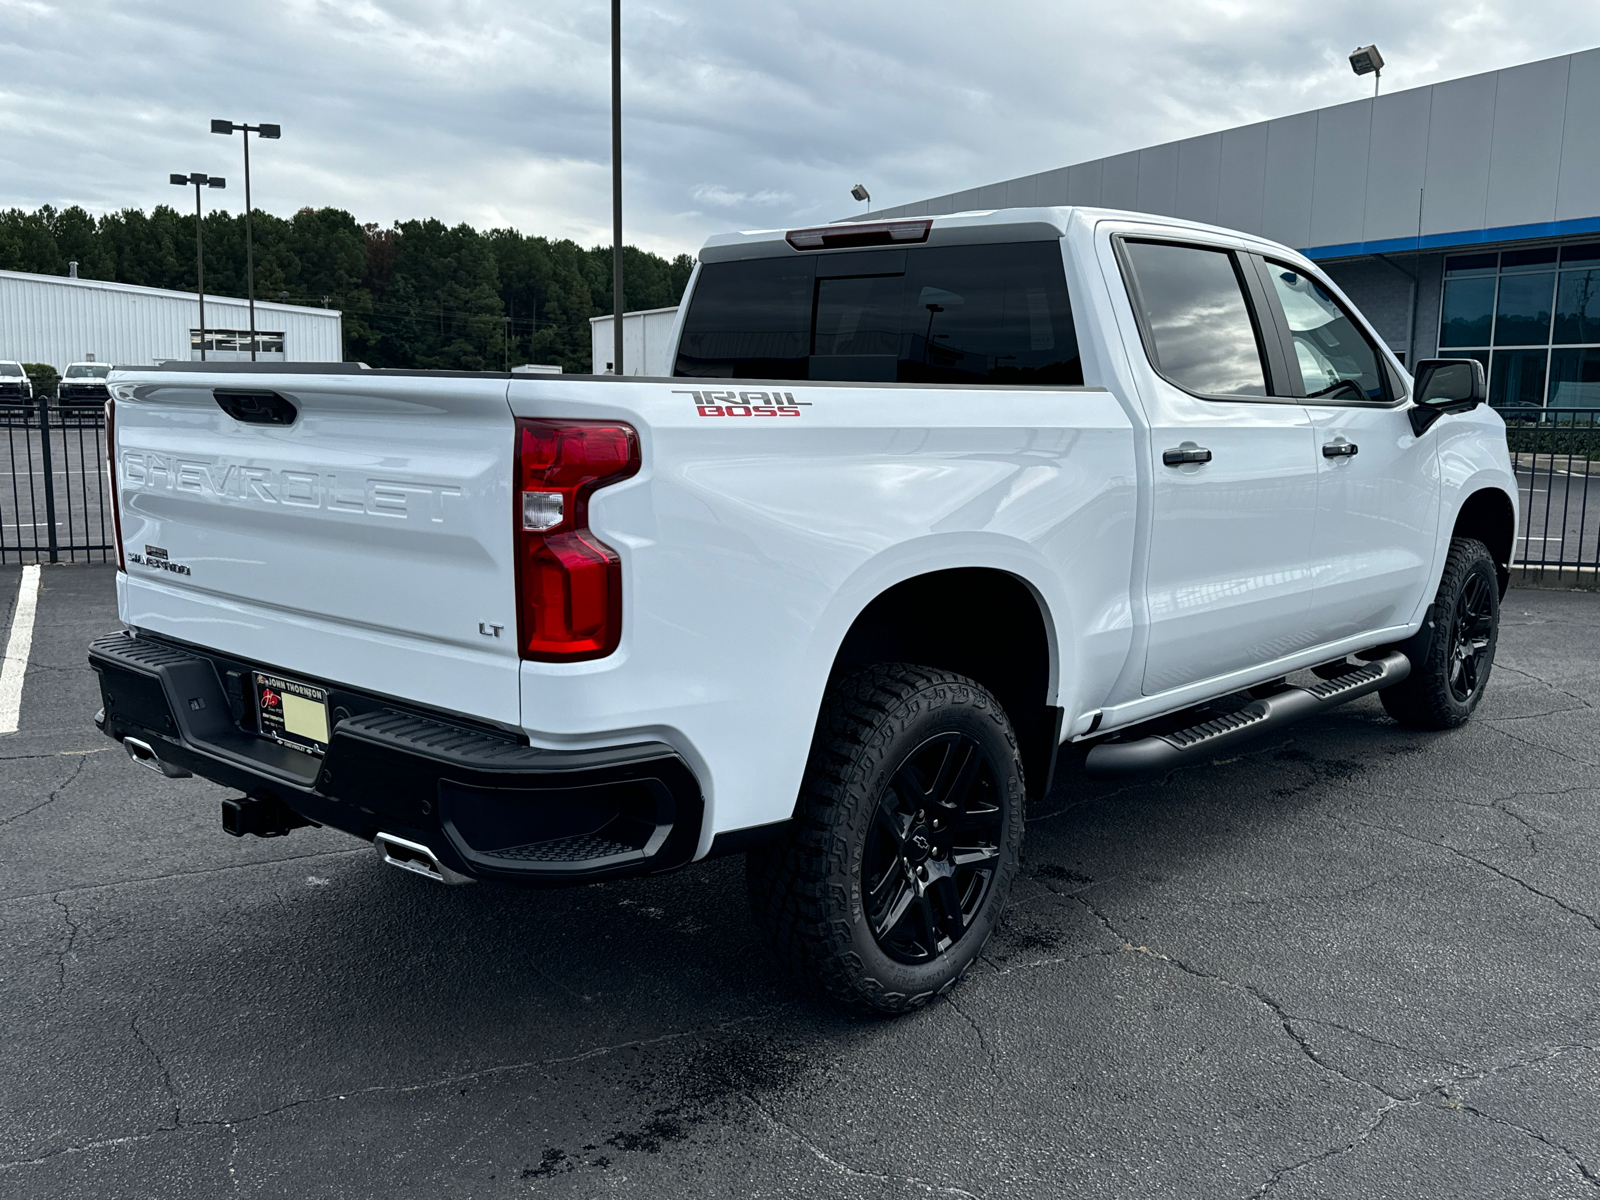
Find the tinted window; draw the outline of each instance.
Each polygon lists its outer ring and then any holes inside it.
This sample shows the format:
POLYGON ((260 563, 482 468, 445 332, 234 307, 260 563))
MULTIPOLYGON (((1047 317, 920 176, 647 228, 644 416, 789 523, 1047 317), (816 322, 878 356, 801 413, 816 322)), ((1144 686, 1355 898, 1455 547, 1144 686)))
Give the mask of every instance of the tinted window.
POLYGON ((1440 344, 1444 347, 1467 346, 1480 346, 1488 344, 1495 302, 1496 277, 1490 276, 1447 279, 1444 289, 1440 344))
POLYGON ((1267 393, 1262 355, 1230 253, 1222 251, 1159 243, 1128 242, 1125 246, 1136 276, 1139 296, 1154 345, 1150 348, 1157 367, 1167 379, 1195 393, 1220 396, 1263 396, 1267 393))
POLYGON ((894 250, 704 265, 692 296, 676 371, 678 375, 787 379, 1076 385, 1084 381, 1058 242, 1050 241, 894 250))
POLYGON ((1523 345, 1548 343, 1550 335, 1552 298, 1555 282, 1555 272, 1541 272, 1533 274, 1503 274, 1500 280, 1494 334, 1494 345, 1523 345))
POLYGON ((1553 350, 1550 361, 1548 403, 1553 406, 1589 408, 1600 408, 1600 348, 1573 348, 1553 350))
POLYGON ((1588 270, 1566 270, 1561 273, 1557 296, 1554 341, 1558 343, 1600 343, 1600 268, 1588 270))
POLYGON ((802 259, 760 259, 735 262, 702 264, 681 337, 676 375, 778 379, 806 379, 810 341, 814 261, 802 259))
POLYGON ((1280 263, 1268 263, 1269 272, 1289 326, 1307 398, 1386 401, 1390 398, 1388 381, 1375 348, 1327 291, 1316 280, 1280 263))

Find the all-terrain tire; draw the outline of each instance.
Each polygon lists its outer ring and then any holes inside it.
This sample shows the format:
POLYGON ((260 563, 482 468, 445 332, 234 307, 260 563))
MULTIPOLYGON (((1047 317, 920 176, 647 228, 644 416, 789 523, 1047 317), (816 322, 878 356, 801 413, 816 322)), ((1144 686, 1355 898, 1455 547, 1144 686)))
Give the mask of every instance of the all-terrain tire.
POLYGON ((976 682, 950 672, 901 663, 873 666, 835 681, 825 695, 794 818, 783 838, 746 854, 749 902, 781 965, 805 986, 852 1006, 891 1014, 912 1011, 955 984, 975 960, 1000 920, 1019 861, 1025 794, 1017 740, 1006 714, 994 697, 976 682))
POLYGON ((1453 538, 1435 602, 1435 626, 1425 654, 1420 649, 1412 655, 1412 672, 1400 683, 1378 693, 1387 713, 1398 722, 1414 728, 1437 731, 1459 727, 1471 717, 1487 686, 1497 644, 1499 611, 1499 592, 1496 562, 1486 546, 1475 538, 1453 538))

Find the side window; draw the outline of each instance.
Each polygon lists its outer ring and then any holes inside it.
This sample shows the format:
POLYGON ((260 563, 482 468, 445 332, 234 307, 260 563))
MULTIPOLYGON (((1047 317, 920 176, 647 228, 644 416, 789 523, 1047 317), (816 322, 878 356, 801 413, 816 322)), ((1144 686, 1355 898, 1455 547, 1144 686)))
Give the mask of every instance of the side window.
POLYGON ((1152 344, 1148 347, 1155 366, 1166 379, 1190 391, 1217 397, 1266 397, 1266 375, 1259 340, 1246 303, 1233 256, 1229 251, 1168 243, 1127 241, 1123 245, 1137 281, 1137 295, 1152 344))
POLYGON ((1284 312, 1308 399, 1385 402, 1393 398, 1389 378, 1373 345, 1327 291, 1314 279, 1291 267, 1268 261, 1267 268, 1284 312))
POLYGON ((684 323, 675 373, 680 376, 790 380, 806 380, 810 349, 815 260, 777 258, 703 264, 684 323))

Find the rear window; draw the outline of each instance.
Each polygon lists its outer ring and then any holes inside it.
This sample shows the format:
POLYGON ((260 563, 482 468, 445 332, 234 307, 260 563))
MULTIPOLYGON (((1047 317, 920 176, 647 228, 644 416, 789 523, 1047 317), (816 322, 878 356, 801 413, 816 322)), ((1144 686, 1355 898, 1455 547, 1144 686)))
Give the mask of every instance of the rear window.
POLYGON ((751 379, 988 383, 1049 386, 1082 385, 1083 375, 1058 242, 1045 242, 877 250, 703 264, 686 316, 675 373, 680 376, 751 379))

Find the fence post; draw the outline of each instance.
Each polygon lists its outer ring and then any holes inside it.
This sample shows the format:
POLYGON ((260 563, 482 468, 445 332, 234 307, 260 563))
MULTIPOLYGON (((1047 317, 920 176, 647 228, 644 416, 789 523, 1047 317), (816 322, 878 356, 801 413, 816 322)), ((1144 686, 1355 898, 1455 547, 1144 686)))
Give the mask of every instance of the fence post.
POLYGON ((48 534, 49 562, 56 565, 59 561, 52 455, 50 437, 48 407, 48 398, 41 396, 39 400, 39 408, 41 439, 41 450, 48 534))

